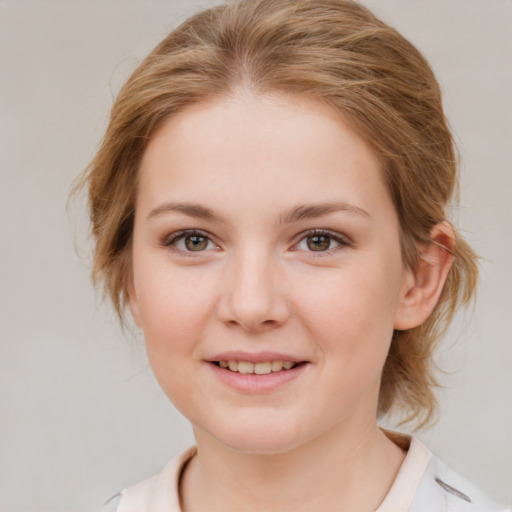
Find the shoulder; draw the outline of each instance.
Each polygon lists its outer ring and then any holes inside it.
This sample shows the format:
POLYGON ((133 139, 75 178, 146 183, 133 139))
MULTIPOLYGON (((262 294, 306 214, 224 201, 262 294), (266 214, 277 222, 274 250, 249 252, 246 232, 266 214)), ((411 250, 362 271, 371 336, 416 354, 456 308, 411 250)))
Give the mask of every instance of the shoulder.
POLYGON ((386 435, 407 452, 405 459, 388 494, 377 511, 379 512, 512 512, 511 510, 497 504, 487 496, 476 486, 464 478, 432 454, 418 439, 385 430, 386 435))
POLYGON ((174 457, 164 468, 160 473, 156 475, 141 481, 125 489, 111 498, 107 502, 101 510, 101 512, 140 512, 144 510, 150 510, 153 512, 180 512, 178 489, 179 479, 184 468, 188 462, 196 453, 196 447, 193 447, 174 457))
POLYGON ((436 511, 463 512, 510 512, 511 509, 498 505, 476 486, 457 473, 437 457, 433 456, 430 459, 413 501, 410 512, 432 512, 436 511))

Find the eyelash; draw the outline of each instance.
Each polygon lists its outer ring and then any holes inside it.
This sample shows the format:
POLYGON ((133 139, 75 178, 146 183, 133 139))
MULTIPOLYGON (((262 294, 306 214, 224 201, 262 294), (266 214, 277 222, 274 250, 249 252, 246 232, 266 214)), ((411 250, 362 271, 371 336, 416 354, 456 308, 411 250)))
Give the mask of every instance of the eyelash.
POLYGON ((218 247, 218 245, 213 242, 212 237, 209 233, 203 231, 197 230, 182 230, 172 234, 167 237, 163 240, 162 245, 172 251, 188 257, 197 257, 201 253, 206 251, 190 251, 184 250, 177 248, 175 244, 179 241, 184 239, 188 237, 197 236, 207 239, 207 241, 212 243, 218 247), (199 254, 194 254, 197 252, 199 254))
POLYGON ((295 247, 301 242, 315 236, 321 236, 328 237, 330 241, 333 241, 339 244, 337 247, 331 248, 324 251, 307 251, 313 257, 322 257, 332 255, 333 252, 344 248, 351 248, 354 244, 347 236, 340 233, 324 229, 312 229, 302 233, 296 238, 297 242, 295 242, 294 247, 295 247))
MULTIPOLYGON (((330 255, 335 251, 343 248, 352 247, 354 244, 348 237, 339 233, 324 229, 312 229, 304 232, 297 236, 293 245, 294 249, 301 242, 315 236, 319 237, 323 236, 339 244, 337 247, 331 248, 324 251, 306 251, 313 257, 320 257, 330 255)), ((179 241, 188 237, 197 236, 207 239, 208 243, 212 243, 218 247, 213 240, 211 235, 206 232, 198 230, 183 230, 170 235, 163 240, 162 245, 172 251, 188 257, 196 257, 206 251, 190 251, 177 248, 175 244, 179 241)))

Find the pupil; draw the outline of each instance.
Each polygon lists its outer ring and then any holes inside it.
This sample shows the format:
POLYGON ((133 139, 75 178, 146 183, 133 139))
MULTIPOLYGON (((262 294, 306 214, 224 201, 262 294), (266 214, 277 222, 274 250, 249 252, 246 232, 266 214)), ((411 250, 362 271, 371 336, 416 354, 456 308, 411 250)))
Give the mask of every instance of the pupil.
POLYGON ((318 235, 314 236, 308 238, 308 248, 314 251, 320 251, 328 249, 330 244, 330 237, 322 235, 318 235))
POLYGON ((185 244, 188 250, 193 251, 199 251, 205 249, 207 245, 207 238, 202 236, 198 236, 196 235, 194 236, 190 236, 186 237, 185 242, 185 244))

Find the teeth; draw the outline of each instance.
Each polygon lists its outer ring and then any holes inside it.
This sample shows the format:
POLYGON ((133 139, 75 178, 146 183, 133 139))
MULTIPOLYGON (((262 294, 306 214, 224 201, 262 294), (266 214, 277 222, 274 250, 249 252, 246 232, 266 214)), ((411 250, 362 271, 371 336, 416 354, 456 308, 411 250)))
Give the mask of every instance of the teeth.
POLYGON ((288 370, 294 367, 296 363, 289 361, 284 361, 278 360, 258 363, 254 363, 243 361, 230 360, 228 361, 218 361, 219 367, 243 374, 252 374, 263 375, 284 370, 288 370))
POLYGON ((243 374, 254 373, 254 364, 249 362, 240 361, 239 363, 238 361, 238 372, 243 374))
POLYGON ((259 375, 267 374, 271 373, 271 363, 269 362, 266 362, 262 363, 256 363, 254 366, 254 373, 258 374, 259 375))
POLYGON ((272 361, 271 366, 271 370, 275 372, 278 371, 282 370, 283 366, 283 362, 278 360, 276 361, 272 361))

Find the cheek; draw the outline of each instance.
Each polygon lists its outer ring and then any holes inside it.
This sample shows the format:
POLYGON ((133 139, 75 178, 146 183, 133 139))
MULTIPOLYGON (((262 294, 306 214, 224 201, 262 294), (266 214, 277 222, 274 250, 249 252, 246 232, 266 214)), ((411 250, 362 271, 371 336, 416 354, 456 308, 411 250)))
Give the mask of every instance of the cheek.
POLYGON ((317 343, 320 354, 335 364, 347 366, 350 373, 355 375, 371 368, 380 371, 385 361, 393 331, 394 320, 398 299, 400 269, 382 272, 377 266, 371 273, 366 269, 351 268, 337 271, 328 279, 324 279, 322 286, 305 283, 306 287, 296 290, 297 297, 301 297, 301 315, 312 337, 317 343))
POLYGON ((139 286, 136 285, 138 306, 149 357, 152 363, 161 364, 160 358, 167 360, 178 358, 181 354, 190 353, 200 338, 204 325, 212 311, 214 302, 213 296, 214 284, 203 276, 195 268, 187 271, 173 272, 167 269, 161 271, 149 269, 146 273, 143 268, 137 277, 139 286))
POLYGON ((197 369, 194 354, 205 332, 205 325, 212 311, 212 298, 205 280, 195 280, 189 275, 166 272, 150 272, 139 276, 138 300, 148 359, 154 374, 161 387, 170 400, 188 418, 190 404, 200 399, 201 390, 183 384, 191 382, 191 376, 197 369))

